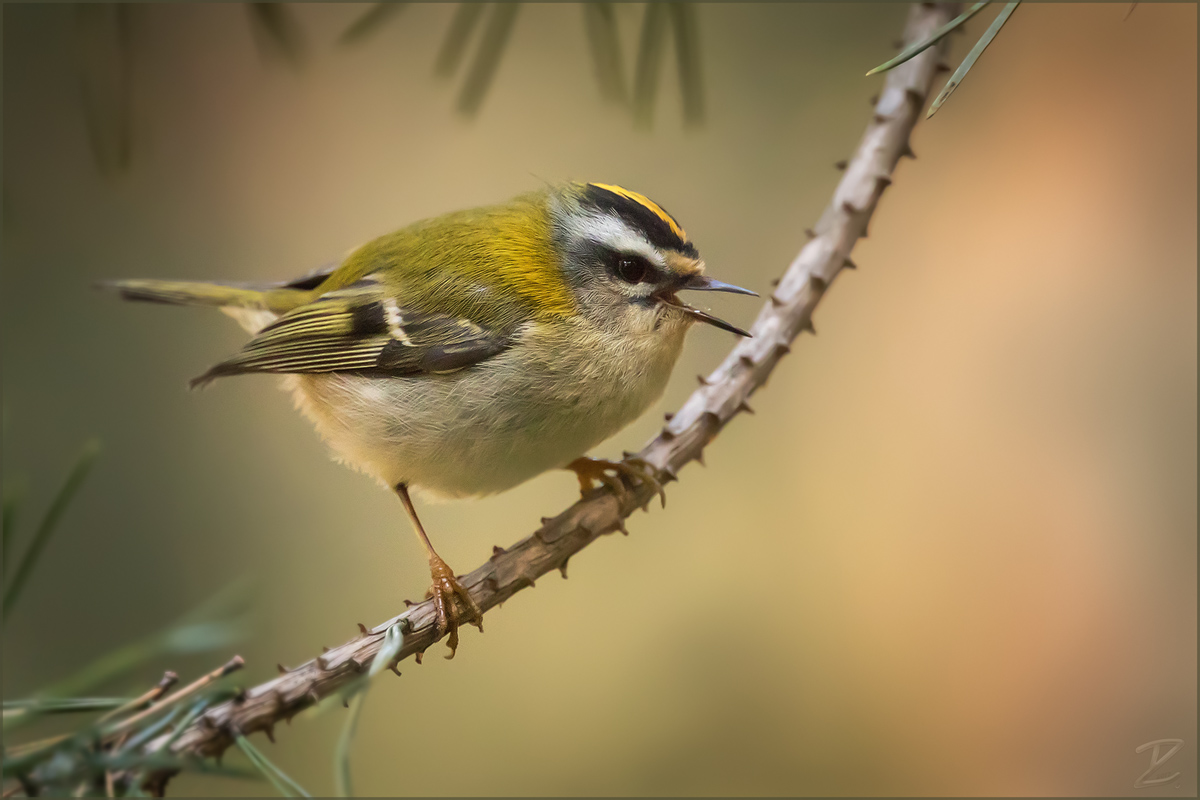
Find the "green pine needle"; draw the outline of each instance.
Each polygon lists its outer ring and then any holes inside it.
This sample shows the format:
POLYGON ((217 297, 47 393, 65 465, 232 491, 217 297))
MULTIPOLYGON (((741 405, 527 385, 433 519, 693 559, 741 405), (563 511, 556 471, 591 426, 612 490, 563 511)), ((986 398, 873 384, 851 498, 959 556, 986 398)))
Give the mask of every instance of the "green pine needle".
POLYGON ((167 740, 157 747, 156 752, 170 752, 171 747, 191 725, 214 701, 214 697, 203 697, 191 707, 172 732, 167 740))
POLYGON ((684 122, 694 125, 702 124, 704 117, 704 98, 701 77, 701 61, 699 45, 697 12, 695 4, 690 2, 670 2, 668 8, 675 37, 675 43, 678 62, 678 71, 683 104, 684 122))
POLYGON ((351 24, 339 38, 339 45, 344 46, 352 46, 358 44, 373 34, 388 20, 404 9, 409 4, 405 2, 381 2, 375 4, 351 24))
POLYGON ((458 110, 470 118, 477 114, 496 74, 513 26, 520 3, 505 2, 492 4, 492 10, 458 99, 458 110))
POLYGON ((467 43, 486 5, 481 3, 465 2, 459 4, 435 62, 435 74, 442 77, 450 77, 456 72, 466 50, 467 43))
POLYGON ((284 3, 276 2, 252 2, 247 4, 252 26, 260 46, 269 53, 280 57, 294 67, 300 66, 304 60, 306 47, 301 29, 292 9, 284 3))
POLYGON ((132 736, 124 746, 125 751, 135 752, 144 744, 152 739, 174 722, 182 710, 181 708, 175 708, 167 715, 142 729, 132 736))
POLYGON ((339 797, 353 797, 350 769, 350 755, 351 747, 361 713, 370 679, 375 677, 393 662, 401 650, 404 638, 401 623, 396 623, 387 630, 383 643, 372 662, 365 679, 355 687, 355 693, 349 702, 349 714, 338 741, 335 756, 335 782, 339 797))
POLYGON ((312 796, 268 759, 242 734, 238 734, 235 738, 235 743, 251 762, 276 789, 283 797, 308 797, 312 796))
POLYGON ((10 560, 11 549, 15 539, 15 527, 21 505, 25 498, 26 490, 24 482, 10 476, 6 482, 2 504, 2 518, 0 518, 0 567, 7 571, 10 560))
POLYGON ((354 797, 350 769, 350 753, 352 741, 355 734, 362 709, 366 693, 364 688, 349 701, 349 707, 348 716, 339 737, 335 753, 335 781, 337 797, 354 797))
POLYGON ((989 3, 985 2, 977 2, 968 10, 937 30, 927 38, 908 47, 895 57, 888 61, 872 69, 866 73, 866 77, 889 70, 909 60, 937 42, 964 23, 989 3))
POLYGON ((220 649, 230 646, 244 636, 246 625, 245 614, 249 604, 249 585, 244 582, 236 582, 224 588, 163 631, 156 633, 107 653, 70 677, 39 693, 46 697, 68 697, 77 695, 133 669, 158 656, 173 653, 194 653, 209 649, 220 649))
POLYGON ((634 79, 633 100, 633 109, 635 124, 648 129, 651 123, 666 34, 667 8, 663 3, 647 3, 645 8, 634 79))
POLYGON ((622 60, 614 6, 612 2, 589 2, 583 4, 585 28, 593 59, 594 67, 602 98, 606 101, 624 106, 629 102, 622 65, 622 60))
POLYGON ((1018 6, 1020 2, 1011 2, 1006 4, 957 69, 932 104, 927 114, 927 118, 931 118, 958 86, 983 52, 995 37, 1018 6))
POLYGON ((36 713, 45 714, 77 713, 118 708, 128 702, 131 698, 87 697, 78 698, 34 698, 3 701, 3 716, 7 718, 14 714, 36 713))
POLYGON ((86 477, 100 449, 99 443, 94 440, 86 445, 80 457, 48 509, 31 542, 4 591, 2 619, 7 619, 32 571, 54 532, 60 519, 86 477))

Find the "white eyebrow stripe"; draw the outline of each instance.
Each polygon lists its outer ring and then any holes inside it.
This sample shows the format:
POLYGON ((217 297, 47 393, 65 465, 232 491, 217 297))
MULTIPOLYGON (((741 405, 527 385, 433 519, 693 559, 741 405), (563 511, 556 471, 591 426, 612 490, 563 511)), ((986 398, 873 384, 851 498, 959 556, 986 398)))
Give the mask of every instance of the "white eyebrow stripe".
POLYGON ((585 240, 602 245, 618 252, 638 254, 660 269, 668 267, 662 254, 637 231, 615 215, 604 213, 591 212, 584 215, 568 218, 569 234, 572 238, 585 240))

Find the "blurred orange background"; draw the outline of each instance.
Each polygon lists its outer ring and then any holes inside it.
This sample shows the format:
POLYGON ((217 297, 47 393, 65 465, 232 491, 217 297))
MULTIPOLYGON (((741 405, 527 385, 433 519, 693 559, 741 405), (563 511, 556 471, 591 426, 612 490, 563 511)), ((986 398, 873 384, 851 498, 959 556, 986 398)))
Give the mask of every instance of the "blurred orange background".
MULTIPOLYGON (((755 401, 757 415, 738 418, 669 492, 670 502, 572 560, 569 582, 551 576, 489 615, 486 636, 469 630, 453 663, 434 656, 371 690, 353 754, 360 794, 1196 794, 1197 189, 1196 6, 1141 4, 1125 19, 1129 5, 1023 4, 938 116, 920 125, 864 241, 814 317, 820 336, 803 338, 755 401), (1168 737, 1186 745, 1162 770, 1178 782, 1135 791, 1150 758, 1135 747, 1168 737)), ((20 696, 171 620, 239 575, 251 575, 259 598, 241 682, 247 686, 389 617, 427 586, 426 566, 396 499, 337 464, 267 376, 229 380, 190 394, 185 383, 245 341, 230 320, 203 310, 124 305, 89 286, 108 277, 282 279, 335 260, 360 242, 425 216, 503 199, 555 179, 619 182, 657 199, 684 223, 716 276, 765 292, 799 249, 841 175, 831 165, 853 152, 882 79, 862 74, 891 55, 907 11, 903 5, 699 5, 707 123, 684 126, 673 53, 664 58, 652 131, 600 100, 577 5, 525 5, 477 119, 455 113, 459 81, 434 80, 431 69, 453 8, 413 4, 353 49, 335 45, 363 5, 294 6, 308 49, 299 70, 260 54, 241 4, 138 6, 132 19, 132 162, 127 172, 105 178, 93 163, 82 111, 71 6, 4 6, 3 461, 5 480, 27 479, 31 523, 86 438, 98 435, 106 448, 4 632, 4 697, 20 696)), ((463 573, 573 500, 576 482, 568 473, 545 475, 500 497, 421 509, 443 556, 463 573)), ((332 712, 282 728, 268 755, 315 794, 332 792, 333 749, 343 717, 332 712)), ((638 448, 732 345, 727 333, 695 331, 662 403, 599 453, 638 448)), ((267 784, 183 777, 174 794, 270 793, 267 784)), ((189 677, 224 660, 224 652, 147 666, 129 685, 148 685, 168 665, 189 677)), ((615 6, 629 75, 644 7, 615 6)), ((957 65, 994 12, 985 12, 952 42, 957 65)), ((729 298, 715 308, 738 325, 753 320, 753 304, 729 298)))

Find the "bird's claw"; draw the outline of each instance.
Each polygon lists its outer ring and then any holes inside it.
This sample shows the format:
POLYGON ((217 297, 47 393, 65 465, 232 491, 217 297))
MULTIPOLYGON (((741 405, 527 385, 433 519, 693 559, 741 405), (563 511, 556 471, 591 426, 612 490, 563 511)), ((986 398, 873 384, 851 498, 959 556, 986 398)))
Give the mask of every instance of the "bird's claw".
POLYGON ((482 633, 482 611, 467 591, 456 578, 453 571, 441 558, 436 556, 430 560, 432 584, 426 595, 433 599, 436 613, 434 634, 436 639, 448 633, 447 644, 451 653, 445 657, 451 660, 454 656, 459 642, 458 629, 459 625, 464 622, 476 625, 482 633))
POLYGON ((631 478, 653 489, 658 495, 664 508, 666 500, 664 487, 657 477, 655 467, 640 457, 630 456, 621 461, 614 461, 582 457, 571 462, 565 468, 575 472, 579 482, 581 495, 586 495, 594 488, 597 481, 610 488, 618 495, 624 495, 627 489, 624 479, 631 478))

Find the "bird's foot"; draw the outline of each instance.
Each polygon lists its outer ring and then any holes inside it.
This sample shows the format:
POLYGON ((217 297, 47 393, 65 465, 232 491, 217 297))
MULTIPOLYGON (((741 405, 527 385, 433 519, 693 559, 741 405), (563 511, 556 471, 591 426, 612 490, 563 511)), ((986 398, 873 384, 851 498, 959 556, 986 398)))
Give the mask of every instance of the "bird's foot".
POLYGON ((575 472, 579 482, 581 495, 586 495, 594 488, 597 481, 610 488, 618 495, 623 495, 627 490, 625 479, 631 479, 650 487, 659 495, 664 509, 666 500, 665 491, 656 474, 657 470, 643 459, 631 455, 619 462, 582 456, 568 464, 565 468, 575 472))
POLYGON ((476 625, 482 633, 482 611, 467 591, 456 578, 452 569, 439 557, 435 555, 430 559, 430 567, 432 583, 426 595, 434 600, 436 613, 435 628, 435 639, 448 632, 447 644, 451 653, 445 657, 449 659, 454 657, 459 642, 458 627, 464 622, 476 625))

